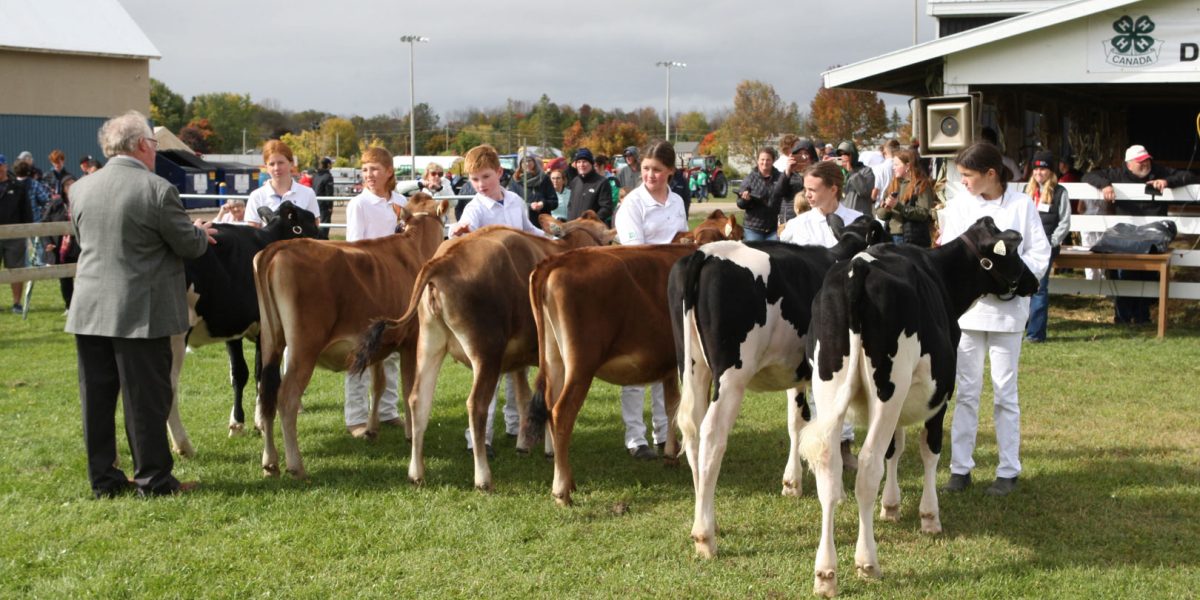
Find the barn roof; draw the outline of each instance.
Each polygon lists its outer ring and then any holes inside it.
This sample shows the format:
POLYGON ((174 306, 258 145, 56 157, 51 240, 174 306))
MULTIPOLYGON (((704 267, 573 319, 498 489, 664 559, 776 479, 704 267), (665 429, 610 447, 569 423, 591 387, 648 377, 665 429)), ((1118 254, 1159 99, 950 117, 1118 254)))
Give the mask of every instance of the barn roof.
POLYGON ((138 58, 161 58, 160 53, 118 0, 89 0, 82 2, 71 0, 38 0, 22 2, 1 2, 4 25, 0 29, 0 50, 138 58))

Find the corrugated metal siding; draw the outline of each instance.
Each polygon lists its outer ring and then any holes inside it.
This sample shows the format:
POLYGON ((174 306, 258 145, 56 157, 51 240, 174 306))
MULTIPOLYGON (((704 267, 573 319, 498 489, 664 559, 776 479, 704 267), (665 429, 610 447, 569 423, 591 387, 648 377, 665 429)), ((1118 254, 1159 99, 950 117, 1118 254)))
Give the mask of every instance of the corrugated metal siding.
POLYGON ((48 156, 53 149, 60 149, 65 153, 67 170, 79 176, 78 162, 82 156, 89 155, 105 162, 97 140, 97 132, 107 119, 91 117, 62 117, 0 114, 0 152, 6 156, 11 165, 21 151, 29 150, 34 158, 34 164, 45 172, 51 168, 48 156))

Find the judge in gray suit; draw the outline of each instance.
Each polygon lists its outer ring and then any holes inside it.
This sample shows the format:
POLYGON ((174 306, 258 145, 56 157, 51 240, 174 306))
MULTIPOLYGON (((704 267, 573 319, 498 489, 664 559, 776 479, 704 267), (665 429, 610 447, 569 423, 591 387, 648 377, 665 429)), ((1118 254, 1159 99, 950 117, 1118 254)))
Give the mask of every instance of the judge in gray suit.
POLYGON ((187 331, 188 319, 183 260, 201 256, 213 240, 206 224, 190 222, 173 185, 154 174, 157 143, 144 115, 133 111, 107 121, 99 131, 99 143, 110 161, 105 168, 77 182, 72 190, 72 220, 77 243, 81 249, 76 275, 75 292, 65 330, 76 336, 83 429, 92 492, 97 498, 117 495, 136 487, 140 495, 165 495, 179 492, 182 484, 171 474, 173 463, 166 432, 166 421, 172 401, 170 336, 187 331), (114 463, 116 458, 115 411, 119 392, 122 397, 126 429, 135 471, 132 482, 114 463))

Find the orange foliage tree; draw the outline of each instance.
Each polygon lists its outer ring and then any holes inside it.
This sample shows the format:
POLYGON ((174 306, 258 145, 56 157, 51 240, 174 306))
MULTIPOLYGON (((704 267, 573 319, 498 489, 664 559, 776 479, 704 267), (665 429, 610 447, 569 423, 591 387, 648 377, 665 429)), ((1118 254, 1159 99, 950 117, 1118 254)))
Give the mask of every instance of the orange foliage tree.
POLYGON ((616 156, 621 154, 624 148, 631 146, 641 147, 646 144, 648 137, 635 123, 627 121, 608 121, 599 125, 589 134, 584 139, 582 145, 586 146, 596 154, 606 154, 610 156, 616 156))
POLYGON ((837 88, 833 89, 822 86, 817 92, 810 105, 810 118, 818 138, 834 143, 843 140, 852 140, 861 146, 865 142, 874 140, 888 131, 888 118, 885 104, 875 92, 843 89, 837 88))

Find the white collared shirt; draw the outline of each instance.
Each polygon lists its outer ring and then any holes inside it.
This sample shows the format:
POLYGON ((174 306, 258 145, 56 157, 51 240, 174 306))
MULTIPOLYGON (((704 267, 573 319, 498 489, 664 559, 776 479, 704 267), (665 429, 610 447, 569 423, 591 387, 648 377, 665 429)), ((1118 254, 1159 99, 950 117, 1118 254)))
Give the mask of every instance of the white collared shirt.
MULTIPOLYGON (((948 244, 963 233, 981 217, 990 216, 1001 231, 1014 230, 1021 234, 1022 240, 1018 248, 1019 255, 1031 272, 1040 279, 1049 265, 1051 250, 1035 206, 1031 198, 1022 192, 1007 189, 1002 197, 995 200, 985 200, 980 196, 974 196, 963 190, 958 192, 938 214, 941 225, 940 245, 948 244)), ((1004 301, 992 293, 981 298, 959 318, 959 327, 965 330, 1002 332, 1023 332, 1028 318, 1029 297, 1018 297, 1004 301)))
POLYGON ((292 181, 291 188, 281 196, 275 193, 268 179, 268 181, 250 193, 246 203, 245 222, 261 226, 263 223, 258 213, 259 207, 266 207, 276 212, 283 201, 290 201, 297 207, 311 212, 313 216, 319 218, 320 212, 315 193, 311 188, 292 181))
POLYGON ((467 233, 472 232, 489 225, 501 225, 529 233, 545 237, 545 232, 535 226, 530 222, 526 205, 520 196, 508 190, 504 190, 503 202, 497 201, 481 193, 477 193, 467 205, 458 221, 459 225, 465 223, 471 226, 467 233))
POLYGON ((618 233, 619 242, 623 245, 644 244, 667 244, 672 242, 676 233, 688 231, 688 223, 682 198, 673 192, 668 192, 667 203, 661 204, 655 200, 643 184, 630 191, 621 202, 614 220, 614 225, 618 233))
MULTIPOLYGON (((828 248, 836 245, 839 241, 826 221, 826 216, 821 211, 814 208, 789 220, 780 236, 781 241, 789 242, 800 245, 818 245, 828 248)), ((839 203, 834 213, 842 219, 845 224, 849 224, 863 215, 858 211, 847 207, 839 203)))
POLYGON ((381 198, 365 188, 364 191, 350 200, 346 208, 346 241, 355 241, 383 237, 394 233, 398 222, 393 206, 405 206, 408 199, 398 192, 393 191, 389 198, 381 198))

